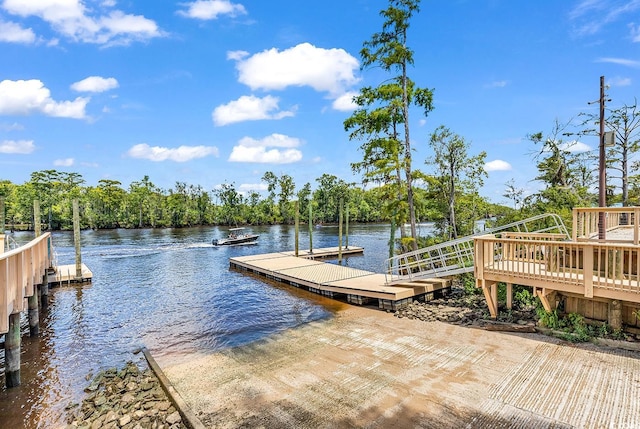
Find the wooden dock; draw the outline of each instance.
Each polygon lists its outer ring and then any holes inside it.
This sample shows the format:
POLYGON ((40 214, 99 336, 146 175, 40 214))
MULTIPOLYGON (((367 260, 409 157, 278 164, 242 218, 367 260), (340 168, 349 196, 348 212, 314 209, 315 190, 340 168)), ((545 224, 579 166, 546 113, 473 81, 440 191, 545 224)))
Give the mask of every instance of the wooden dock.
MULTIPOLYGON (((415 300, 428 300, 444 290, 450 288, 450 280, 438 279, 423 279, 419 281, 394 284, 387 284, 385 275, 335 264, 314 260, 318 258, 337 257, 338 247, 315 249, 310 253, 306 250, 298 252, 298 257, 292 252, 279 252, 230 258, 230 266, 234 269, 251 272, 271 279, 326 296, 338 299, 344 299, 351 304, 373 304, 377 299, 379 309, 394 310, 415 300)), ((364 249, 357 247, 350 247, 351 254, 362 253, 364 249)), ((345 254, 344 248, 341 254, 345 254)))
POLYGON ((81 284, 92 282, 93 275, 89 268, 83 263, 81 265, 81 275, 76 277, 76 264, 55 266, 49 276, 49 285, 57 285, 64 286, 62 285, 81 284))

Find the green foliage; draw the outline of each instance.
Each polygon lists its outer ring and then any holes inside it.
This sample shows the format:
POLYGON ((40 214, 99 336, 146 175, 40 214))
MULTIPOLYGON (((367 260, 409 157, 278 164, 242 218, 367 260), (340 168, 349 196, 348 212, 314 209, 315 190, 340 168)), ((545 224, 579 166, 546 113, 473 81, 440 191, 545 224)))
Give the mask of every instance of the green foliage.
POLYGON ((427 182, 434 201, 438 202, 439 218, 435 221, 438 232, 445 240, 454 239, 460 236, 468 235, 474 232, 475 221, 485 213, 488 204, 485 198, 479 196, 479 191, 487 174, 484 168, 486 153, 482 152, 474 156, 469 155, 470 144, 462 137, 443 126, 439 126, 430 137, 430 144, 434 154, 432 158, 427 159, 426 163, 432 166, 434 171, 427 182))
POLYGON ((540 307, 537 311, 539 319, 539 324, 553 330, 557 336, 565 340, 573 342, 586 342, 599 335, 608 333, 608 327, 604 325, 598 328, 586 323, 582 315, 575 313, 570 313, 561 318, 555 309, 551 312, 547 312, 540 307))
POLYGON ((536 307, 539 302, 538 298, 533 296, 528 287, 517 287, 514 291, 514 304, 520 308, 536 307))
POLYGON ((537 314, 539 321, 538 321, 541 326, 546 327, 550 329, 560 329, 564 326, 562 325, 560 319, 556 310, 549 312, 541 308, 537 308, 537 314))
POLYGON ((463 287, 464 291, 466 295, 475 295, 482 294, 482 290, 476 286, 476 282, 473 273, 465 273, 458 276, 459 280, 463 287))

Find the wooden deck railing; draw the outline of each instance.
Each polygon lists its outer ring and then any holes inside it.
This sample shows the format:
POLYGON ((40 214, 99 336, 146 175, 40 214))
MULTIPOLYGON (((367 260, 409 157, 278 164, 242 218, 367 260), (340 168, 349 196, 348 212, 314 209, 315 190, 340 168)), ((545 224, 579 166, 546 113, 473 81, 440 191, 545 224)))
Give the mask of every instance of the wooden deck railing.
MULTIPOLYGON (((598 230, 599 214, 605 212, 605 219, 606 231, 619 230, 625 229, 630 230, 627 236, 632 238, 633 243, 637 245, 640 243, 640 207, 610 207, 602 208, 597 207, 593 208, 573 208, 573 226, 572 237, 573 241, 586 240, 598 240, 598 230)), ((630 241, 630 238, 607 237, 607 242, 618 241, 630 241)))
POLYGON ((582 295, 586 298, 598 297, 640 303, 640 268, 639 247, 631 244, 591 242, 549 241, 527 238, 512 239, 506 238, 498 238, 493 235, 475 237, 475 276, 480 287, 485 282, 504 282, 573 293, 582 295))
POLYGON ((41 284, 45 271, 51 266, 52 256, 52 245, 50 233, 45 233, 23 246, 6 252, 0 252, 0 334, 8 332, 10 314, 21 312, 27 309, 25 298, 33 295, 36 291, 36 285, 41 284))

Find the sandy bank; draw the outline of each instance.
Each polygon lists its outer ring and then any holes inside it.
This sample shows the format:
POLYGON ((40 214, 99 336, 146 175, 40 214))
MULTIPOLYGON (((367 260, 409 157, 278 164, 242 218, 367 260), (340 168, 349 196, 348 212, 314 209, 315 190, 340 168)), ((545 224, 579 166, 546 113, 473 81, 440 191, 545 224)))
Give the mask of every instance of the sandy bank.
POLYGON ((496 427, 559 428, 640 427, 640 355, 634 352, 603 349, 591 345, 577 346, 536 334, 521 335, 486 331, 434 322, 399 319, 388 313, 364 308, 350 307, 331 320, 309 324, 255 344, 174 363, 167 358, 159 362, 170 381, 206 426, 220 428, 253 427, 278 428, 420 427, 425 428, 496 427))

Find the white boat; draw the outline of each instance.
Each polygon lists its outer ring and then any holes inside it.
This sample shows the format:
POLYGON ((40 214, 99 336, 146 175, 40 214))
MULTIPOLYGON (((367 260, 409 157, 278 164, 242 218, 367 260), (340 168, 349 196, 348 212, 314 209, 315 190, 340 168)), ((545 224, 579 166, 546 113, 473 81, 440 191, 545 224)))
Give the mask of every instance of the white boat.
POLYGON ((255 244, 259 236, 260 235, 245 233, 243 228, 234 228, 230 229, 227 237, 219 239, 213 239, 211 243, 215 246, 231 245, 248 244, 255 244))

